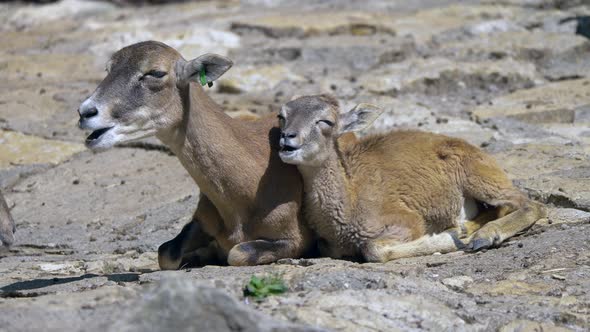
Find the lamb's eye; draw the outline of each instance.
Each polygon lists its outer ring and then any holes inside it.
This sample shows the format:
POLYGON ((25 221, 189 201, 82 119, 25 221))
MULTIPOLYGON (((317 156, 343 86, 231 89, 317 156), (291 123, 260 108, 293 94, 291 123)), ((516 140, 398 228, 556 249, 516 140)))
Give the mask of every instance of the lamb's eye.
POLYGON ((144 77, 150 77, 161 78, 167 75, 167 73, 163 71, 156 70, 152 70, 144 74, 144 77))
POLYGON ((316 122, 318 123, 316 124, 324 124, 330 127, 333 127, 334 126, 334 122, 327 120, 320 120, 316 122))

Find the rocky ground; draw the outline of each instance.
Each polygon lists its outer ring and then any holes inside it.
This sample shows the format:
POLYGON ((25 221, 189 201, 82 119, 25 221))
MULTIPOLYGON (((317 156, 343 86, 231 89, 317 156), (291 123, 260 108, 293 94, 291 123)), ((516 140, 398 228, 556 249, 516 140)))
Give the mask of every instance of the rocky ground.
POLYGON ((590 14, 589 1, 543 0, 288 1, 284 0, 204 1, 147 7, 117 7, 111 3, 68 0, 44 5, 0 3, 0 184, 17 223, 16 246, 0 253, 0 331, 53 330, 210 330, 269 331, 273 330, 404 331, 413 330, 448 331, 587 331, 590 325, 590 40, 575 34, 576 22, 558 23, 566 17, 590 14), (82 145, 84 133, 77 129, 77 107, 104 76, 104 65, 110 54, 124 45, 147 39, 161 40, 179 49, 188 59, 209 51, 227 55, 237 64, 209 91, 231 113, 266 114, 297 94, 332 92, 346 109, 361 101, 381 105, 386 111, 371 130, 418 128, 462 137, 492 153, 524 192, 550 206, 550 217, 496 249, 474 254, 456 253, 395 261, 384 264, 362 264, 328 259, 286 260, 267 266, 241 268, 212 266, 172 272, 158 272, 155 249, 180 231, 196 206, 198 189, 173 155, 153 138, 95 154, 82 145), (241 290, 252 275, 282 275, 290 291, 260 303, 244 298, 241 290))

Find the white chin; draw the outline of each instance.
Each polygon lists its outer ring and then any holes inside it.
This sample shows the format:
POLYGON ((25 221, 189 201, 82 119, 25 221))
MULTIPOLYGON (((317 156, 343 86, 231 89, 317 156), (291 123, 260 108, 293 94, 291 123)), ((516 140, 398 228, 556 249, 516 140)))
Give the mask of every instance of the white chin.
POLYGON ((280 150, 279 155, 281 159, 284 163, 297 165, 302 163, 304 161, 303 160, 300 149, 295 151, 281 151, 280 150))
POLYGON ((151 136, 155 133, 148 131, 143 131, 139 132, 137 131, 130 134, 117 133, 116 127, 112 129, 98 138, 90 141, 86 139, 85 146, 93 150, 102 150, 110 148, 117 144, 124 143, 140 139, 151 136))
POLYGON ((94 150, 102 150, 110 148, 114 146, 114 145, 119 142, 115 139, 119 136, 114 134, 114 129, 112 129, 97 138, 92 140, 86 139, 85 144, 87 148, 94 150))

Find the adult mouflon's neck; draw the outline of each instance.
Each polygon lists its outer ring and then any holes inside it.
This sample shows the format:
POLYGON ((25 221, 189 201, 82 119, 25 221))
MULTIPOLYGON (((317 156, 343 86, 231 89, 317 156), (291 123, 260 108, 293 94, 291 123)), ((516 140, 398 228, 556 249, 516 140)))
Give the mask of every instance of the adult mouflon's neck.
POLYGON ((214 199, 215 194, 221 195, 236 189, 240 187, 240 178, 243 174, 243 165, 248 161, 240 161, 246 156, 240 149, 244 138, 248 137, 248 133, 242 133, 243 128, 236 123, 237 121, 225 114, 219 105, 213 101, 201 87, 192 82, 188 88, 180 92, 183 105, 183 117, 180 124, 163 134, 158 136, 176 155, 200 188, 210 199, 214 199))
MULTIPOLYGON (((316 223, 314 219, 328 219, 337 221, 341 223, 346 223, 349 218, 349 210, 348 206, 351 201, 350 191, 348 187, 349 181, 343 162, 340 158, 337 153, 332 153, 330 157, 320 166, 306 166, 302 165, 298 166, 304 182, 306 212, 310 218, 312 223, 316 223)), ((322 221, 318 220, 317 223, 322 221)))

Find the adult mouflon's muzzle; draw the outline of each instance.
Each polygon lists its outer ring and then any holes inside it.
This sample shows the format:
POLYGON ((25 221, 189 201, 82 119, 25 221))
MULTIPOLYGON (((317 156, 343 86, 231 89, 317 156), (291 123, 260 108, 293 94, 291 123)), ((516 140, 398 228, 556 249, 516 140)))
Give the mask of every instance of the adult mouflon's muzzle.
POLYGON ((96 148, 106 148, 111 147, 114 143, 112 137, 112 130, 115 126, 105 121, 98 105, 93 101, 91 97, 84 101, 80 106, 78 110, 79 116, 79 122, 78 124, 81 129, 93 130, 91 134, 85 139, 85 145, 89 148, 95 149, 96 148))

